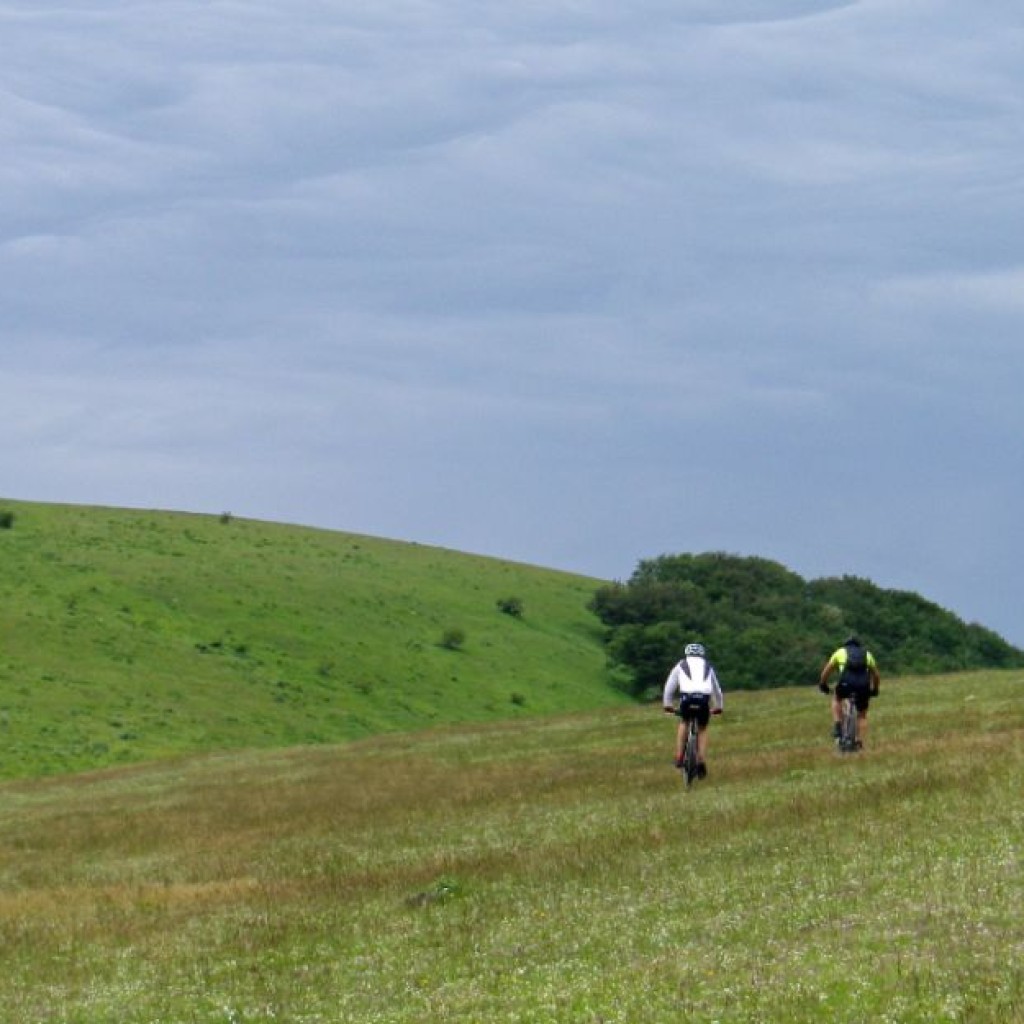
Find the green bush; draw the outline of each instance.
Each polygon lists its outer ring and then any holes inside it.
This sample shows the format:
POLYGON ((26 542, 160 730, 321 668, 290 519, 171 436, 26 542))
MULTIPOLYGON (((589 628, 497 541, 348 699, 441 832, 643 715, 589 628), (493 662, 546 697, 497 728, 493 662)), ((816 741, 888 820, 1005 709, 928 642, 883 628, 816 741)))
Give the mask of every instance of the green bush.
POLYGON ((523 601, 517 597, 508 597, 499 599, 496 603, 501 612, 516 618, 522 617, 523 613, 523 601))
POLYGON ((458 627, 454 627, 444 630, 440 643, 442 647, 451 650, 459 650, 463 647, 466 638, 464 630, 458 627))

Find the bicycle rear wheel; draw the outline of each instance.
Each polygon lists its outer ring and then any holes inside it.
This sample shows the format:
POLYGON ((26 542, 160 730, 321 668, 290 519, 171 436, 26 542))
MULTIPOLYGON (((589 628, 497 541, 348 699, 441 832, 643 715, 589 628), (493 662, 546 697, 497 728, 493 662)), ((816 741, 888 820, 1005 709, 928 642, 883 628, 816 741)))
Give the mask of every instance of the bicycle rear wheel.
POLYGON ((856 704, 852 697, 846 697, 843 702, 839 744, 841 752, 848 753, 855 752, 858 748, 858 722, 856 704))
POLYGON ((683 760, 682 773, 688 787, 698 778, 698 729, 696 721, 690 720, 683 760))

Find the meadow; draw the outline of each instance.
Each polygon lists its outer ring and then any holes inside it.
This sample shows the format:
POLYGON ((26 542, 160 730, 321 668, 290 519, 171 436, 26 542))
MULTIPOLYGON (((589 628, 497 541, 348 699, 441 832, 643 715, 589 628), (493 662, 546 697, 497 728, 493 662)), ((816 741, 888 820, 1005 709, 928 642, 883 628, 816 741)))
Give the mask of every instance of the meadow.
POLYGON ((213 753, 0 784, 0 1021, 21 1024, 168 1024, 510 1022, 603 1024, 659 1021, 1002 1024, 1024 1020, 1024 742, 1024 675, 1004 672, 887 680, 873 711, 868 750, 842 759, 828 742, 827 700, 810 687, 732 694, 712 736, 709 779, 687 792, 670 764, 672 723, 656 708, 632 705, 378 736, 346 743, 213 753))

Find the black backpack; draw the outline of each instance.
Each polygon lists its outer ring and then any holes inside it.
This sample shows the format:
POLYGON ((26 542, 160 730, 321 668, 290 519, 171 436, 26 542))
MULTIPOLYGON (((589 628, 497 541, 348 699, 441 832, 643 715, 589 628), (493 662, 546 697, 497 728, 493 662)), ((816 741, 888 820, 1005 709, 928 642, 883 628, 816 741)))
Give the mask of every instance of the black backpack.
POLYGON ((858 644, 846 644, 847 658, 840 676, 840 682, 853 687, 867 687, 869 683, 867 652, 866 648, 858 644))

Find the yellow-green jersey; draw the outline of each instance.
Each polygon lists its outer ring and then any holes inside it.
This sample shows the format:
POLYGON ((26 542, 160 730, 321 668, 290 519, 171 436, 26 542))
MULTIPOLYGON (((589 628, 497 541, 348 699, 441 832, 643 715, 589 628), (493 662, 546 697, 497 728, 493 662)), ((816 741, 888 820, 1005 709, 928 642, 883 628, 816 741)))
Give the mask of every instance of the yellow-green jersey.
MULTIPOLYGON (((841 672, 845 669, 849 658, 848 647, 844 646, 837 649, 831 656, 829 660, 829 666, 837 669, 841 672)), ((873 655, 870 651, 865 651, 866 657, 866 664, 868 669, 877 671, 877 666, 876 661, 873 655)))

